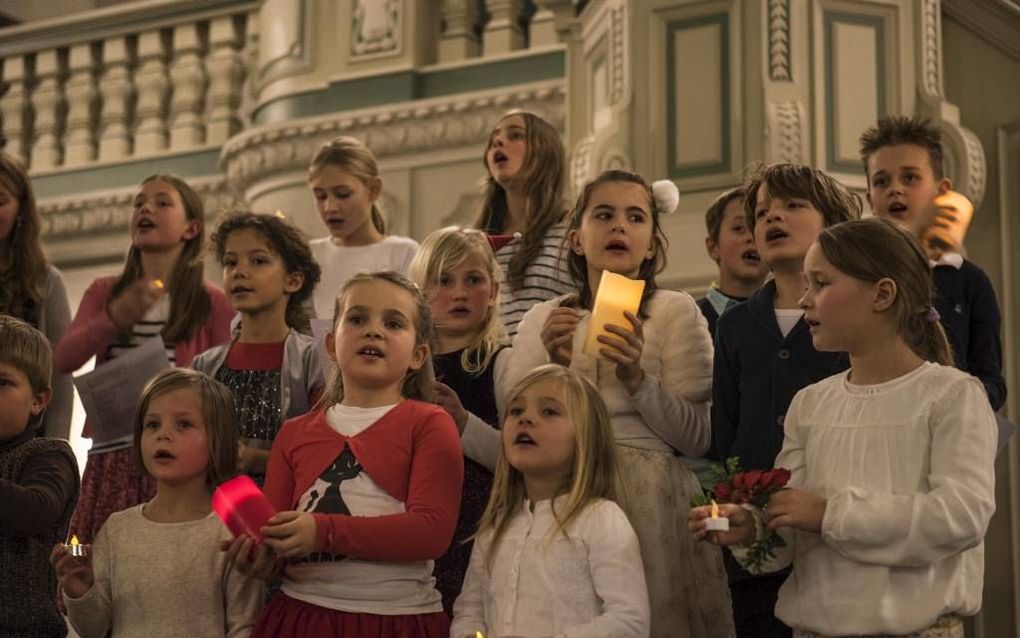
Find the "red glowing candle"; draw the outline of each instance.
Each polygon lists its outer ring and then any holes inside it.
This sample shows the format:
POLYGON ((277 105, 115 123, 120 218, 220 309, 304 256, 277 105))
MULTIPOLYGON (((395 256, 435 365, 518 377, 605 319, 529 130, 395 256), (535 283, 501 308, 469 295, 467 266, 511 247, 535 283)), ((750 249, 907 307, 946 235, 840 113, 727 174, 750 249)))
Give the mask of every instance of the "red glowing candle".
POLYGON ((221 484, 212 494, 212 508, 235 537, 245 534, 253 538, 257 544, 265 540, 260 530, 276 512, 269 500, 251 479, 245 475, 240 475, 221 484))

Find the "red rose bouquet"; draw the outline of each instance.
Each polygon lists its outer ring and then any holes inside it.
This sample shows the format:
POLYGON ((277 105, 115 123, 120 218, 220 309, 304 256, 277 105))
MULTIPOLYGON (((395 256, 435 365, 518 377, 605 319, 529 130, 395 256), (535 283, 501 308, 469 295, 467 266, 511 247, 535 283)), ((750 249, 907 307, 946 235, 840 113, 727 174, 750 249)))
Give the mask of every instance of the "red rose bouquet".
MULTIPOLYGON (((719 503, 730 503, 740 505, 751 505, 763 512, 767 510, 769 498, 775 493, 785 487, 790 478, 790 471, 783 468, 776 468, 768 471, 756 470, 741 472, 738 457, 731 457, 723 464, 714 467, 717 482, 711 491, 693 499, 692 506, 708 505, 712 499, 719 503)), ((746 568, 753 573, 760 573, 764 562, 775 557, 775 549, 785 547, 785 541, 774 531, 768 531, 764 538, 756 541, 750 548, 744 563, 746 568)))

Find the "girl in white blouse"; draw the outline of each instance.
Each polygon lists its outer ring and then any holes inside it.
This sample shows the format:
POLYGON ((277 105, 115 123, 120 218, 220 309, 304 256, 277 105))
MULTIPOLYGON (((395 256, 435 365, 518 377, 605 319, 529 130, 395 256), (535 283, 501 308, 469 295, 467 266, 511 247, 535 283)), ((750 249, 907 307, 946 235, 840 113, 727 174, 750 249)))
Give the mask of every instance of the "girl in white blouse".
POLYGON ((605 171, 583 189, 569 219, 569 253, 567 261, 577 291, 536 305, 521 319, 506 376, 511 384, 537 365, 552 362, 567 366, 597 386, 609 412, 622 480, 628 491, 629 503, 625 508, 640 542, 651 611, 650 635, 654 638, 730 638, 734 634, 730 596, 720 550, 708 544, 695 543, 686 529, 690 499, 702 492, 698 481, 679 456, 701 457, 710 445, 710 408, 713 348, 706 321, 692 298, 685 293, 657 288, 656 276, 665 264, 666 243, 659 217, 677 207, 676 187, 670 182, 657 182, 655 192, 641 176, 625 170, 605 171), (599 336, 599 352, 589 352, 583 347, 591 327, 592 308, 604 270, 646 282, 637 315, 627 313, 627 325, 606 325, 611 336, 599 336))
POLYGON ((778 531, 787 542, 763 568, 768 571, 793 563, 793 572, 779 592, 776 614, 800 637, 855 635, 963 636, 962 616, 975 614, 980 609, 983 580, 983 539, 994 508, 995 418, 979 380, 953 368, 949 345, 933 307, 928 259, 913 236, 886 220, 870 219, 843 223, 824 230, 807 254, 804 268, 810 285, 801 302, 817 350, 849 352, 851 369, 808 387, 795 396, 785 421, 785 442, 775 466, 791 470, 790 488, 775 494, 764 512, 732 505, 721 506, 730 523, 730 532, 704 532, 708 508, 694 508, 690 527, 696 536, 732 548, 738 560, 747 558, 750 542, 762 537, 766 528, 778 531))
POLYGON ((557 365, 544 365, 529 373, 510 390, 502 423, 502 451, 498 460, 492 492, 477 535, 463 589, 455 604, 451 638, 474 638, 477 632, 493 636, 551 636, 577 638, 646 638, 649 634, 648 599, 637 536, 616 500, 622 496, 608 414, 597 390, 579 374, 557 365))

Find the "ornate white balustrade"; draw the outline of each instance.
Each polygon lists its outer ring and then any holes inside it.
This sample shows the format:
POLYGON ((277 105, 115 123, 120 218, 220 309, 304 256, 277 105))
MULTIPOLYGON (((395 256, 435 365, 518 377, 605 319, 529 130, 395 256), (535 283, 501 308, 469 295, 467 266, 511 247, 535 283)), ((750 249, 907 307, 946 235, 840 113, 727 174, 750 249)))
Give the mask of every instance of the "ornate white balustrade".
POLYGON ((244 69, 242 52, 246 30, 258 2, 185 3, 192 9, 181 14, 182 2, 148 2, 0 30, 0 78, 5 88, 0 96, 3 134, 7 140, 6 150, 27 160, 32 172, 85 167, 96 162, 116 161, 218 145, 242 128, 241 97, 244 69))
MULTIPOLYGON (((310 49, 302 31, 314 13, 322 10, 309 0, 259 3, 253 0, 151 0, 0 30, 0 113, 7 151, 26 159, 33 172, 84 168, 96 162, 112 162, 221 145, 249 123, 245 115, 259 104, 259 91, 280 74, 271 68, 279 59, 257 54, 258 28, 281 26, 274 43, 293 29, 295 42, 283 42, 284 47, 310 49)), ((350 35, 352 58, 378 56, 401 48, 408 19, 425 19, 433 29, 412 28, 420 67, 468 63, 558 44, 551 11, 533 0, 434 0, 410 3, 404 0, 355 0, 351 5, 350 35)))

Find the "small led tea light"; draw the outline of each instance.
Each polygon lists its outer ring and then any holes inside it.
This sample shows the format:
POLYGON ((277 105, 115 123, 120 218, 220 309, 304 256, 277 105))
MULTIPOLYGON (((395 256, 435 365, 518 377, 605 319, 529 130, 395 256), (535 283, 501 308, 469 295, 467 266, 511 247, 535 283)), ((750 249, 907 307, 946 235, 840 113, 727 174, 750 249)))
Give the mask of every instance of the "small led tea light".
POLYGON ((728 518, 722 517, 719 516, 719 508, 716 502, 712 499, 711 508, 711 517, 705 520, 705 527, 706 531, 729 531, 729 522, 728 518))
POLYGON ((85 546, 80 543, 76 535, 72 535, 69 543, 65 544, 65 547, 72 557, 80 558, 85 557, 85 546))

